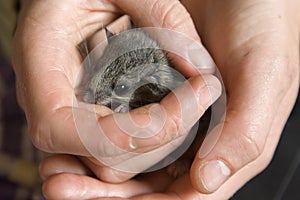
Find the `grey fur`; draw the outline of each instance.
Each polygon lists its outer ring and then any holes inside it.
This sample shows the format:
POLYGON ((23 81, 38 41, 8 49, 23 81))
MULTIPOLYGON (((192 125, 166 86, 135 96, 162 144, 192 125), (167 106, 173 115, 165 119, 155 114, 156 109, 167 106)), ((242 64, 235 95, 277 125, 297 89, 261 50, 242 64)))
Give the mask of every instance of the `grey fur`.
POLYGON ((181 83, 184 81, 184 77, 174 70, 164 51, 160 48, 159 44, 141 29, 134 29, 109 38, 108 39, 108 44, 99 60, 97 61, 95 66, 89 66, 83 79, 81 87, 81 95, 84 102, 99 104, 109 107, 116 112, 124 112, 154 102, 158 102, 181 83))
MULTIPOLYGON (((179 86, 185 79, 182 75, 172 68, 172 64, 168 59, 164 51, 160 48, 159 44, 141 29, 136 29, 108 38, 109 42, 102 55, 94 66, 88 66, 82 79, 80 93, 82 100, 89 103, 104 105, 111 108, 115 112, 124 112, 154 102, 158 102, 172 90, 179 86)), ((200 132, 193 144, 180 160, 178 160, 168 167, 167 171, 172 177, 177 177, 187 172, 208 128, 211 113, 207 113, 201 120, 198 132, 200 132)), ((164 162, 162 160, 158 166, 164 162)))

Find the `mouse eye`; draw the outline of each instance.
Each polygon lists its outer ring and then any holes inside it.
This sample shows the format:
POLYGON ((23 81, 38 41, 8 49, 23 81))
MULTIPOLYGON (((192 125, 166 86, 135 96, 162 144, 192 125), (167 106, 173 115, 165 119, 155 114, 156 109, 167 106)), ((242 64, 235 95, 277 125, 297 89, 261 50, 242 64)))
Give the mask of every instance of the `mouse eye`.
POLYGON ((121 96, 126 96, 124 95, 128 94, 129 90, 130 89, 128 85, 124 84, 117 84, 114 88, 114 90, 113 90, 116 95, 121 96))

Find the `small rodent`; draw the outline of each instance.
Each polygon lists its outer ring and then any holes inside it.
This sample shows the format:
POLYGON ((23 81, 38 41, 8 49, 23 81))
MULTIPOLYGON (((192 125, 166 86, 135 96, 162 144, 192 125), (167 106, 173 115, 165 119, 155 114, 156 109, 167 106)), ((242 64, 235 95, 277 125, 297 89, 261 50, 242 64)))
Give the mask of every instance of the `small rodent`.
POLYGON ((172 90, 178 86, 184 81, 184 77, 173 69, 165 53, 160 47, 157 42, 141 29, 136 29, 125 34, 120 34, 115 37, 106 28, 106 33, 108 41, 108 45, 105 49, 101 57, 95 66, 88 69, 82 84, 82 98, 85 102, 104 105, 110 108, 115 112, 126 112, 132 109, 154 102, 158 102, 172 90))
MULTIPOLYGON (((116 37, 105 28, 108 41, 108 45, 104 50, 102 55, 97 62, 95 66, 89 66, 86 70, 81 82, 79 95, 83 101, 88 103, 104 105, 110 108, 115 112, 127 112, 132 109, 151 103, 158 102, 170 92, 181 84, 185 79, 182 75, 172 68, 172 64, 168 58, 164 50, 161 49, 157 41, 151 38, 146 32, 141 29, 136 29, 125 34, 120 34, 116 37)), ((208 127, 210 114, 208 114, 200 119, 200 124, 197 135, 192 145, 189 149, 183 156, 168 167, 167 168, 168 174, 174 177, 178 177, 189 169, 195 154, 202 141, 208 127)))

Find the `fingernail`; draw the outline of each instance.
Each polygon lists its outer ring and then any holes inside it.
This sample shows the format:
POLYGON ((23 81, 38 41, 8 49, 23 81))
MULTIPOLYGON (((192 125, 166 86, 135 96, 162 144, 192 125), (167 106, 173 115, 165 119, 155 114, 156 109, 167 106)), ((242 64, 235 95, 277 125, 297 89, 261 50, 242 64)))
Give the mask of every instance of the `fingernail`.
POLYGON ((213 60, 207 51, 203 48, 195 48, 197 49, 192 49, 188 51, 188 56, 190 61, 197 69, 198 70, 203 73, 213 73, 215 70, 216 66, 213 60))
POLYGON ((210 193, 215 191, 228 179, 231 174, 231 170, 227 167, 225 163, 219 160, 212 160, 200 167, 200 179, 205 190, 210 193))
POLYGON ((144 148, 148 149, 148 148, 152 149, 156 147, 162 143, 155 137, 149 138, 145 138, 131 137, 129 141, 129 146, 132 150, 139 149, 144 149, 144 148))

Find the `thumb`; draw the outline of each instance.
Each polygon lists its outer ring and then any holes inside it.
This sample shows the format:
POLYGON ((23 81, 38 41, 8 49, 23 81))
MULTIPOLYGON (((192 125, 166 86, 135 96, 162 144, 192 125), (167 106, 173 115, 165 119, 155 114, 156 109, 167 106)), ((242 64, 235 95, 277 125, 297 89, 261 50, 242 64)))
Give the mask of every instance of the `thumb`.
POLYGON ((202 74, 209 74, 214 72, 216 66, 213 60, 201 43, 201 40, 198 34, 193 21, 190 15, 184 6, 177 0, 155 0, 151 1, 143 0, 138 1, 132 0, 121 1, 115 0, 111 0, 112 3, 126 14, 130 16, 134 23, 139 27, 153 27, 171 30, 168 32, 176 32, 177 42, 173 42, 172 34, 166 37, 154 35, 160 44, 166 45, 173 50, 168 55, 177 70, 187 77, 195 76, 199 75, 199 71, 202 74), (191 40, 178 41, 178 35, 180 34, 191 40), (170 44, 165 44, 167 40, 170 44), (180 55, 176 53, 180 51, 180 55))
MULTIPOLYGON (((195 189, 203 193, 212 193, 216 191, 222 192, 226 191, 230 187, 236 190, 244 184, 268 165, 274 152, 282 130, 291 108, 293 104, 289 98, 294 95, 293 87, 287 89, 288 93, 287 92, 283 98, 283 94, 278 94, 272 90, 262 94, 258 94, 259 88, 252 87, 251 91, 243 92, 232 91, 231 96, 227 105, 226 116, 224 120, 212 129, 205 139, 198 153, 195 157, 190 173, 191 181, 195 189), (248 92, 257 100, 249 98, 248 92), (260 103, 264 102, 263 107, 260 103)), ((245 82, 238 85, 243 89, 243 84, 250 84, 245 82)))

